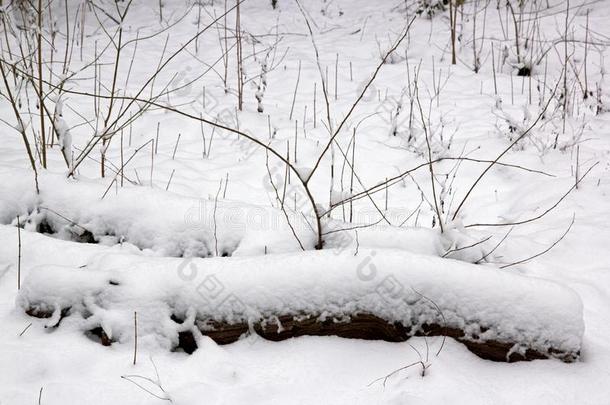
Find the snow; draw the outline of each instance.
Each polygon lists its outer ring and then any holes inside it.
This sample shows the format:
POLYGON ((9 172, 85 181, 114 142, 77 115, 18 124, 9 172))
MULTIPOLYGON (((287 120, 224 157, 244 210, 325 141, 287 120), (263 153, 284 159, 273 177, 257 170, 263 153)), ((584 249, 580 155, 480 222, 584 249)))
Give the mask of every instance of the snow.
MULTIPOLYGON (((302 253, 269 184, 265 150, 226 132, 153 107, 106 143, 106 178, 100 178, 100 143, 69 180, 61 146, 76 158, 94 134, 104 133, 109 100, 100 100, 98 112, 91 98, 77 94, 49 95, 47 107, 62 114, 55 121, 61 141, 48 150, 48 169, 41 168, 39 146, 34 141, 39 119, 34 88, 20 83, 23 129, 4 97, 0 109, 0 404, 167 404, 120 376, 137 375, 134 381, 177 404, 499 404, 606 404, 610 395, 610 270, 609 159, 608 24, 610 12, 607 2, 570 1, 570 15, 567 117, 563 120, 562 83, 565 1, 525 3, 545 9, 522 23, 540 39, 523 45, 520 63, 515 53, 513 21, 502 5, 468 2, 458 16, 457 66, 450 63, 448 10, 417 18, 405 42, 387 62, 336 140, 352 163, 350 143, 356 129, 354 161, 357 177, 350 192, 350 168, 335 144, 308 183, 321 209, 422 164, 388 188, 335 208, 324 220, 325 251, 313 252, 312 212, 293 171, 286 193, 286 212, 307 252, 302 253), (453 339, 414 337, 402 343, 305 336, 276 343, 249 337, 224 347, 197 335, 199 349, 191 355, 171 351, 178 331, 206 314, 259 318, 279 308, 294 312, 312 307, 334 317, 350 308, 362 308, 411 322, 415 307, 426 320, 438 317, 409 287, 432 297, 454 323, 494 321, 493 336, 524 339, 542 348, 551 343, 581 353, 578 361, 568 364, 554 359, 506 364, 482 360, 453 339), (451 215, 488 163, 446 160, 433 164, 444 231, 439 232, 427 163, 428 151, 417 104, 407 88, 416 73, 433 158, 462 156, 491 161, 534 121, 558 82, 558 95, 533 131, 504 155, 500 162, 542 171, 552 176, 496 164, 474 189, 454 221, 451 215), (216 309, 198 293, 199 281, 212 274, 254 311, 244 312, 216 309), (22 311, 29 300, 62 309, 69 305, 79 309, 55 327, 61 312, 48 319, 33 318, 22 311), (402 301, 386 304, 376 291, 384 276, 396 277, 413 309, 402 301), (37 163, 41 193, 35 194, 33 174, 19 132, 27 131, 37 163), (118 342, 106 348, 83 332, 100 323, 118 342), (537 220, 514 226, 502 224, 537 217, 555 204, 596 161, 597 165, 555 208, 537 220), (360 281, 355 270, 369 257, 377 272, 374 281, 360 281), (545 53, 547 59, 533 68, 532 78, 516 76, 518 68, 545 53), (133 310, 140 324, 138 360, 133 366, 133 310), (480 72, 474 73, 473 38, 482 47, 480 72), (198 267, 194 281, 181 279, 177 268, 198 267), (179 326, 168 317, 178 309, 188 321, 179 326), (585 26, 590 26, 588 54, 584 59, 585 26), (479 7, 475 36, 472 31, 475 3, 479 7), (495 50, 496 78, 491 69, 491 48, 495 50), (574 224, 554 248, 543 254, 569 227, 574 224), (115 172, 135 152, 120 177, 115 172), (591 96, 583 100, 581 86, 587 86, 591 96), (151 161, 151 139, 158 149, 151 161), (16 291, 19 266, 22 288, 16 291), (386 379, 393 371, 419 361, 386 379)), ((307 178, 329 138, 320 75, 305 21, 294 2, 279 0, 275 11, 267 1, 242 2, 244 45, 245 64, 244 111, 236 113, 235 47, 230 49, 227 86, 222 83, 222 27, 213 27, 155 78, 155 92, 193 83, 157 100, 189 113, 237 127, 291 158, 301 179, 307 178), (302 69, 292 116, 289 120, 299 63, 302 69)), ((301 2, 311 20, 323 73, 328 66, 330 113, 334 127, 342 120, 389 45, 421 2, 313 1, 301 2)), ((135 63, 130 67, 133 42, 124 48, 116 94, 135 96, 158 64, 167 34, 167 55, 190 39, 198 25, 223 12, 222 2, 162 2, 164 22, 159 23, 159 3, 135 0, 123 26, 124 41, 167 28, 162 35, 139 43, 135 63)), ((70 29, 84 21, 84 43, 76 39, 69 68, 61 72, 65 38, 64 2, 52 3, 56 30, 53 76, 43 67, 54 83, 68 79, 65 89, 93 92, 94 67, 86 65, 108 40, 92 13, 74 18, 80 2, 69 0, 70 29)), ((114 54, 110 50, 98 62, 102 94, 110 91, 114 54)), ((7 5, 3 6, 18 27, 11 32, 35 34, 28 17, 7 5)), ((270 171, 282 193, 285 164, 269 156, 270 171)), ((9 55, 2 35, 2 60, 15 64, 22 55, 9 55)), ((118 27, 96 8, 110 34, 118 27)), ((51 36, 45 40, 45 61, 50 61, 51 36)), ((114 2, 94 2, 114 14, 114 2)), ((235 20, 228 17, 230 48, 235 20)), ((8 33, 14 51, 19 39, 8 33)))
MULTIPOLYGON (((209 199, 195 199, 155 189, 125 186, 118 194, 111 188, 83 179, 74 181, 61 174, 44 173, 39 180, 40 190, 38 196, 30 190, 30 180, 27 172, 20 170, 7 170, 6 174, 11 180, 0 187, 2 192, 3 222, 17 224, 17 216, 26 230, 36 231, 43 223, 51 227, 54 236, 69 240, 86 231, 91 233, 95 241, 107 244, 127 242, 141 249, 151 250, 162 256, 192 257, 257 255, 301 250, 281 210, 234 201, 209 199)), ((448 249, 450 235, 441 235, 435 230, 422 228, 366 227, 358 230, 358 241, 364 247, 392 247, 418 253, 441 255, 448 249)), ((305 218, 289 211, 290 222, 304 246, 311 251, 315 243, 315 234, 311 228, 312 218, 305 218)), ((341 229, 350 229, 355 225, 336 221, 328 223, 328 228, 335 231, 328 239, 327 248, 354 249, 355 236, 335 232, 341 229)))
POLYGON ((521 342, 524 346, 545 353, 550 347, 569 353, 579 353, 583 330, 582 305, 579 296, 569 289, 556 283, 503 271, 393 250, 360 250, 358 255, 327 250, 249 258, 213 259, 164 259, 115 254, 102 256, 77 268, 42 266, 31 270, 18 297, 18 305, 24 310, 32 308, 57 314, 66 309, 85 318, 81 330, 88 330, 101 325, 109 337, 124 343, 132 339, 134 310, 143 318, 139 325, 141 339, 160 339, 167 350, 177 345, 177 325, 169 319, 173 315, 186 320, 192 310, 195 318, 203 321, 210 319, 232 323, 246 322, 250 324, 279 315, 323 314, 337 319, 357 313, 373 314, 391 322, 400 322, 419 331, 424 323, 464 329, 471 339, 521 342))

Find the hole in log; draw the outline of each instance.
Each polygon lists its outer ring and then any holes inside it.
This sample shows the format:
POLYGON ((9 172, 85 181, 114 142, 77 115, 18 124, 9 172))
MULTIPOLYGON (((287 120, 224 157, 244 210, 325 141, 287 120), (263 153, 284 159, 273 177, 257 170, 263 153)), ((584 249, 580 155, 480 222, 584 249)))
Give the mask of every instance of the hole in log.
POLYGON ((76 230, 70 229, 71 240, 75 242, 81 243, 85 243, 94 244, 98 243, 93 234, 93 233, 85 229, 81 229, 79 233, 75 231, 76 230))
POLYGON ((172 314, 170 318, 173 321, 178 324, 182 324, 184 322, 184 318, 179 316, 175 314, 172 314))
MULTIPOLYGON (((47 308, 34 307, 30 307, 25 311, 28 315, 39 318, 44 319, 48 319, 52 317, 55 311, 47 308)), ((69 315, 71 308, 72 307, 68 307, 61 310, 59 318, 55 324, 43 326, 46 328, 54 328, 58 327, 63 319, 69 315)))
POLYGON ((97 327, 85 332, 86 336, 95 341, 102 344, 104 346, 110 346, 113 342, 113 340, 109 338, 105 332, 102 327, 97 327))
POLYGON ((56 233, 56 232, 52 226, 47 220, 46 218, 43 218, 40 222, 36 227, 36 232, 38 233, 51 235, 56 233))
POLYGON ((523 77, 531 76, 531 67, 524 65, 518 69, 517 75, 520 76, 525 76, 523 77))
POLYGON ((25 311, 27 315, 34 317, 43 319, 45 318, 49 318, 52 316, 53 312, 52 310, 42 309, 38 307, 30 307, 25 311))
POLYGON ((191 331, 183 331, 178 333, 178 346, 173 351, 183 350, 186 354, 192 354, 198 347, 195 339, 191 331))

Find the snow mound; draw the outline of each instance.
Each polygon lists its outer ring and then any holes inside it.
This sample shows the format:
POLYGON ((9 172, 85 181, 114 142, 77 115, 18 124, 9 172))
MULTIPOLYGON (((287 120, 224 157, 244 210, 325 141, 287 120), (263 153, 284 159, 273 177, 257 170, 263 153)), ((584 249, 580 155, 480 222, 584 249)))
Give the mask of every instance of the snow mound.
MULTIPOLYGON (((286 213, 290 219, 291 229, 283 212, 279 209, 214 198, 191 198, 162 190, 141 186, 126 186, 117 192, 93 181, 67 179, 64 175, 44 172, 40 177, 40 195, 35 195, 29 178, 14 173, 6 184, 0 185, 0 222, 17 224, 17 215, 26 230, 52 234, 61 239, 110 245, 127 242, 143 250, 149 249, 162 256, 182 257, 249 256, 300 251, 301 247, 293 235, 293 229, 305 249, 312 250, 316 244, 316 235, 312 228, 316 220, 291 211, 286 213)), ((459 260, 476 261, 485 255, 477 251, 456 249, 456 240, 462 240, 450 232, 442 234, 436 229, 383 226, 364 227, 334 220, 325 220, 323 224, 325 235, 325 248, 338 249, 353 252, 359 247, 400 249, 420 254, 451 257, 459 260)), ((464 239, 463 245, 472 244, 471 239, 464 239)))

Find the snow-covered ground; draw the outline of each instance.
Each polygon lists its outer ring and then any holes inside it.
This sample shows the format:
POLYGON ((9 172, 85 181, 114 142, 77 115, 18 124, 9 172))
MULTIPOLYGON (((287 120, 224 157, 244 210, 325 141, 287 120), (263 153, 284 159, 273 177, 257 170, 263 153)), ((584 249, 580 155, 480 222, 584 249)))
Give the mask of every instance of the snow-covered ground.
MULTIPOLYGON (((78 72, 62 88, 62 116, 56 123, 75 163, 95 133, 102 133, 110 99, 94 100, 84 92, 110 94, 115 57, 112 45, 95 64, 86 65, 112 40, 119 41, 116 19, 130 5, 122 26, 122 50, 115 95, 149 99, 152 86, 137 94, 158 67, 169 60, 156 77, 152 94, 172 90, 155 101, 182 114, 153 106, 129 125, 129 117, 143 101, 127 109, 117 101, 110 118, 126 111, 105 153, 106 174, 100 177, 101 141, 71 176, 57 144, 47 150, 48 169, 42 169, 32 131, 39 126, 34 86, 17 87, 8 65, 17 61, 20 17, 15 4, 3 5, 9 30, 2 40, 3 63, 12 94, 20 94, 21 112, 37 161, 39 194, 5 85, 2 81, 0 167, 0 404, 150 404, 171 401, 176 404, 405 404, 469 403, 603 404, 610 402, 610 200, 610 91, 607 82, 610 6, 606 1, 526 1, 522 10, 514 0, 515 21, 503 2, 469 1, 457 12, 457 64, 452 66, 448 9, 428 18, 422 13, 368 88, 368 80, 423 1, 285 1, 247 0, 240 4, 244 78, 243 111, 237 112, 235 10, 229 12, 223 29, 225 2, 163 1, 161 23, 158 2, 140 0, 88 2, 84 20, 81 1, 53 2, 43 17, 56 20, 55 54, 45 41, 45 77, 58 84, 66 41, 66 5, 72 38, 70 72, 78 72), (552 359, 504 364, 481 359, 453 339, 414 337, 403 343, 306 336, 273 343, 252 335, 224 347, 201 335, 193 355, 170 350, 177 329, 163 328, 171 310, 194 316, 209 312, 226 320, 236 313, 215 309, 201 290, 200 278, 216 273, 226 296, 235 296, 260 313, 359 309, 404 321, 404 303, 423 293, 459 320, 494 321, 500 333, 581 348, 579 361, 567 363, 552 359), (305 178, 329 140, 328 119, 335 130, 365 88, 365 93, 307 185, 321 212, 347 198, 419 166, 372 193, 336 207, 322 219, 326 252, 315 252, 317 226, 309 199, 296 177, 305 178), (285 163, 247 139, 189 118, 185 113, 237 128, 286 157, 297 168, 284 188, 285 163), (55 327, 59 312, 49 320, 27 316, 23 309, 39 301, 60 308, 86 304, 55 327), (535 122, 535 126, 488 171, 461 206, 472 184, 494 159, 535 122), (118 340, 107 348, 84 333, 94 323, 118 340), (131 309, 140 313, 140 341, 134 366, 131 309), (218 21, 174 57, 174 52, 218 16, 218 21), (380 286, 403 295, 397 303, 378 294, 380 286), (363 265, 380 279, 373 283, 357 278, 363 265), (523 61, 538 60, 529 76, 518 76, 523 61), (230 47, 225 92, 223 46, 230 47), (124 294, 103 290, 110 278, 124 294), (429 156, 434 162, 435 188, 430 187, 429 156), (515 44, 515 25, 521 28, 519 56, 515 44), (322 90, 322 77, 327 82, 328 112, 322 90), (563 47, 567 12, 569 46, 563 47), (194 272, 176 281, 185 267, 194 272), (564 88, 569 96, 564 119, 564 88), (276 197, 285 195, 285 212, 276 197), (473 70, 478 52, 481 71, 473 70), (381 282, 392 275, 391 287, 381 282), (565 53, 569 62, 563 79, 565 53)), ((57 88, 46 102, 52 111, 57 106, 57 88)))

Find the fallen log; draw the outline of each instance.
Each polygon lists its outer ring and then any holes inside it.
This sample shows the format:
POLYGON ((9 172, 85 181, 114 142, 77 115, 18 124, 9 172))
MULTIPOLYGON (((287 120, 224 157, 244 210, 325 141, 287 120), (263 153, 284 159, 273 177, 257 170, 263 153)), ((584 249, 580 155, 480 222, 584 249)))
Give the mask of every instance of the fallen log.
MULTIPOLYGON (((426 324, 419 330, 414 330, 397 322, 391 323, 374 315, 368 314, 357 314, 349 317, 349 321, 339 322, 328 319, 321 321, 315 316, 303 316, 297 317, 286 315, 275 317, 281 326, 275 323, 258 323, 252 326, 256 335, 271 341, 279 341, 302 336, 335 336, 346 338, 369 340, 379 340, 391 342, 401 342, 406 341, 413 336, 443 336, 452 338, 464 344, 469 351, 486 360, 505 362, 528 361, 549 358, 558 358, 566 362, 572 362, 578 359, 579 353, 564 353, 551 348, 545 353, 530 349, 520 352, 511 350, 520 342, 503 342, 492 340, 473 340, 466 337, 466 333, 461 329, 434 324, 430 325, 426 324)), ((209 337, 219 345, 234 343, 250 332, 252 328, 246 323, 230 324, 214 322, 213 330, 207 329, 199 330, 202 334, 209 337)), ((196 341, 191 332, 181 332, 178 347, 188 353, 194 352, 197 348, 196 341)))
MULTIPOLYGON (((512 350, 520 342, 503 342, 492 340, 471 340, 463 330, 434 324, 424 324, 421 330, 414 330, 397 322, 391 323, 372 314, 356 314, 343 321, 332 319, 320 320, 319 316, 305 315, 298 316, 286 315, 274 317, 275 323, 261 322, 251 325, 244 323, 231 324, 214 321, 200 321, 196 323, 207 325, 198 331, 203 335, 207 336, 220 345, 224 345, 234 343, 251 333, 270 341, 280 341, 303 336, 335 336, 345 338, 368 340, 380 340, 390 342, 403 342, 414 336, 442 336, 452 338, 465 345, 467 349, 483 359, 500 362, 508 362, 527 361, 550 358, 557 358, 565 362, 577 361, 580 353, 565 353, 551 348, 545 353, 530 349, 520 352, 512 350)), ((197 340, 190 330, 178 332, 178 344, 172 349, 192 354, 198 347, 197 340)), ((94 337, 104 346, 110 346, 114 341, 108 337, 102 327, 98 326, 86 332, 90 337, 94 337)), ((41 318, 51 318, 53 313, 31 308, 25 311, 28 315, 41 318)), ((174 317, 174 322, 183 323, 174 317)), ((64 311, 63 318, 70 311, 64 311)))
POLYGON ((80 328, 106 345, 116 342, 127 343, 133 338, 132 312, 138 312, 138 338, 151 338, 169 349, 180 349, 192 354, 202 334, 221 344, 233 343, 249 333, 274 342, 300 336, 325 336, 401 342, 413 336, 443 336, 457 340, 483 359, 508 362, 549 358, 570 362, 579 359, 583 330, 582 305, 577 293, 556 283, 482 266, 396 251, 364 251, 362 257, 324 251, 259 257, 180 260, 125 255, 108 257, 84 268, 45 267, 33 271, 25 281, 17 302, 29 315, 51 318, 50 324, 57 327, 62 318, 80 317, 80 328))

